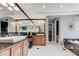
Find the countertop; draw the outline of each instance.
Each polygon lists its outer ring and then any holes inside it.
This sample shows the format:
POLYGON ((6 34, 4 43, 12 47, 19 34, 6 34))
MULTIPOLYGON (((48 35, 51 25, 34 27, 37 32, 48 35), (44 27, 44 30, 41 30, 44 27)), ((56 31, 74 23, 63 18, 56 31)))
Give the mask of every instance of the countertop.
POLYGON ((8 37, 9 36, 5 37, 0 37, 0 43, 15 43, 26 38, 28 36, 12 36, 8 37))

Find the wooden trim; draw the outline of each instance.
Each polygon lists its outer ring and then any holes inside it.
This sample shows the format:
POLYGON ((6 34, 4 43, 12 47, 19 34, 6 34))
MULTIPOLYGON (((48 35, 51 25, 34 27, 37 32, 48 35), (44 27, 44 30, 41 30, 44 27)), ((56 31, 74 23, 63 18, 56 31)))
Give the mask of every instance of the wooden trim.
POLYGON ((15 4, 22 12, 28 19, 29 20, 34 24, 34 23, 30 18, 20 6, 16 3, 15 4))
POLYGON ((16 3, 15 4, 23 13, 29 20, 30 18, 20 6, 16 3))
MULTIPOLYGON (((28 19, 16 19, 16 21, 26 20, 30 20, 28 19)), ((32 20, 44 20, 45 22, 45 19, 29 19, 32 20)))
MULTIPOLYGON (((19 19, 20 20, 29 20, 35 25, 33 21, 31 20, 44 20, 45 22, 45 19, 30 19, 30 18, 22 8, 16 3, 14 3, 23 13, 28 19, 19 19)), ((18 20, 18 19, 16 20, 17 22, 18 20)))

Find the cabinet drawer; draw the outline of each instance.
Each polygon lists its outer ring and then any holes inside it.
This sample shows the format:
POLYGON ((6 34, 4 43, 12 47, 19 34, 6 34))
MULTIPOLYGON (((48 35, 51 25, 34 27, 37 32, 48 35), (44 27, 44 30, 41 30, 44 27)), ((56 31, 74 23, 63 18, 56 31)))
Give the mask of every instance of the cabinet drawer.
POLYGON ((17 44, 11 48, 11 55, 14 56, 22 56, 22 43, 19 43, 17 44))
POLYGON ((27 39, 23 41, 22 48, 23 46, 22 50, 23 54, 22 52, 23 56, 26 56, 28 53, 28 40, 27 39))

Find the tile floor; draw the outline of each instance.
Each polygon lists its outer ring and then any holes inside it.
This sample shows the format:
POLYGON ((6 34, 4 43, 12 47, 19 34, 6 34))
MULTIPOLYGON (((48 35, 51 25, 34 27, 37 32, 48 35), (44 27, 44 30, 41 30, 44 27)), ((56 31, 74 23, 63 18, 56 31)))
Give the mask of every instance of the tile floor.
POLYGON ((54 44, 48 44, 45 46, 33 46, 30 50, 29 48, 28 56, 77 56, 75 54, 66 49, 67 50, 63 50, 63 46, 61 46, 57 44, 53 43, 54 44), (37 49, 38 48, 40 49, 37 49))

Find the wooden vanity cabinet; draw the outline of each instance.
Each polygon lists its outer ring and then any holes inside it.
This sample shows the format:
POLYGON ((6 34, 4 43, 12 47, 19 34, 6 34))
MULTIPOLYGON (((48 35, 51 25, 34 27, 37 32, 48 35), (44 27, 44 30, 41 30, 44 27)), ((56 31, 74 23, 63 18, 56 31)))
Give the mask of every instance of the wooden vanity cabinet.
POLYGON ((20 42, 16 44, 11 48, 11 56, 22 56, 22 42, 20 42))
POLYGON ((26 56, 28 53, 28 40, 24 40, 22 45, 23 49, 22 47, 22 52, 23 56, 26 56))
POLYGON ((35 35, 34 38, 34 45, 38 45, 45 46, 46 44, 46 42, 45 35, 35 35))
MULTIPOLYGON (((12 45, 6 48, 3 49, 5 50, 0 51, 0 56, 26 56, 28 53, 28 39, 25 39, 19 42, 15 43, 12 45)), ((3 47, 2 46, 2 48, 3 48, 3 47)))
POLYGON ((26 56, 28 53, 28 40, 27 39, 22 41, 21 42, 14 45, 11 49, 11 56, 26 56))
POLYGON ((0 51, 0 56, 10 56, 10 48, 5 50, 1 52, 0 51))
POLYGON ((45 46, 46 44, 46 40, 45 36, 41 36, 41 45, 45 46))
POLYGON ((34 38, 34 45, 40 45, 40 43, 41 41, 39 36, 35 35, 34 38))

